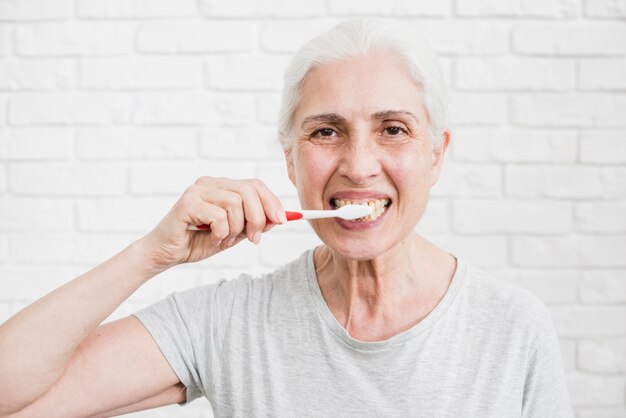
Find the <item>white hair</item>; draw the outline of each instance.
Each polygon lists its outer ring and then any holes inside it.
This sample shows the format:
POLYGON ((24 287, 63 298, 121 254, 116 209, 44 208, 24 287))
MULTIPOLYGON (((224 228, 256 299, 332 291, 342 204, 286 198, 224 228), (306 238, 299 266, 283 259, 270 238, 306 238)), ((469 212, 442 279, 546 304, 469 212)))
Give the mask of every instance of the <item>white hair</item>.
POLYGON ((355 56, 382 51, 395 54, 405 66, 418 89, 429 118, 431 134, 434 145, 440 145, 443 140, 442 131, 447 128, 446 107, 446 94, 443 76, 435 55, 425 40, 407 24, 400 21, 380 18, 356 18, 342 22, 311 40, 301 47, 285 70, 282 99, 279 114, 279 140, 284 150, 292 149, 294 135, 292 121, 293 114, 299 102, 301 87, 308 73, 317 66, 355 56))

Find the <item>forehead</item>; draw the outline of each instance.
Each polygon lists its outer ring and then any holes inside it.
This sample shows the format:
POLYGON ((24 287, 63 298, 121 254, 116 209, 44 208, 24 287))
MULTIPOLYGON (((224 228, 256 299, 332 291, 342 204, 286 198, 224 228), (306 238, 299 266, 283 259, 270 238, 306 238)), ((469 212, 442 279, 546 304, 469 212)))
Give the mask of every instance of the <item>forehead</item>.
POLYGON ((370 119, 371 115, 391 109, 408 111, 416 115, 420 121, 425 121, 425 112, 420 95, 420 88, 412 79, 405 67, 395 55, 388 53, 377 53, 348 58, 314 67, 308 74, 300 90, 300 99, 293 116, 294 127, 298 128, 303 119, 313 114, 334 113, 342 116, 348 121, 359 118, 370 119))

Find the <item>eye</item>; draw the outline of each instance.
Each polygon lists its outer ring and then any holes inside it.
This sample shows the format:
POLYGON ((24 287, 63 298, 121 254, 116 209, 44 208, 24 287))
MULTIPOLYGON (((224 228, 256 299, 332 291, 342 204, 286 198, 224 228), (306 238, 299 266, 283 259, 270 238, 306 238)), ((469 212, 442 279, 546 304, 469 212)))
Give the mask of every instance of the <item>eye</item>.
POLYGON ((388 135, 393 136, 397 136, 400 134, 408 134, 407 130, 401 127, 397 126, 389 126, 384 129, 388 135))
POLYGON ((311 137, 318 137, 316 136, 323 137, 331 137, 336 133, 333 129, 329 128, 321 128, 314 131, 311 135, 311 137))

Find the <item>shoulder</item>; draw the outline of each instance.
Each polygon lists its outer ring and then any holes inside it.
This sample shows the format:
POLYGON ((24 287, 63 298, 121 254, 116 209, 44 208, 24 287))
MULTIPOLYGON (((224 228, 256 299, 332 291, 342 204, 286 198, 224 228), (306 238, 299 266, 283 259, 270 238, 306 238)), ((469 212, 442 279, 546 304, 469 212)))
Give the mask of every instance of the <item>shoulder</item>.
POLYGON ((210 285, 215 287, 214 291, 218 292, 220 295, 233 297, 238 300, 243 299, 247 304, 255 300, 262 301, 267 301, 271 298, 281 295, 293 293, 297 293, 300 288, 307 283, 306 279, 307 275, 309 250, 307 250, 298 257, 275 269, 264 273, 253 275, 244 273, 235 278, 221 280, 217 283, 210 285))
POLYGON ((464 281, 464 298, 466 303, 477 316, 477 320, 482 320, 494 326, 498 324, 511 330, 523 331, 529 338, 534 339, 552 331, 553 327, 550 313, 547 306, 538 296, 526 289, 508 282, 494 274, 486 272, 481 269, 471 265, 466 265, 466 269, 464 281))

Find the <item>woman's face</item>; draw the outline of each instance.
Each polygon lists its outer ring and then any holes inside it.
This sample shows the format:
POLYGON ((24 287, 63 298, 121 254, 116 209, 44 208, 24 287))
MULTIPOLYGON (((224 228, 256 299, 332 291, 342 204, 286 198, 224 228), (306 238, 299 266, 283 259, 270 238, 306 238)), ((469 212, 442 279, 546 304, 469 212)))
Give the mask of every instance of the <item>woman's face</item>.
POLYGON ((376 219, 349 221, 333 218, 310 221, 313 228, 322 241, 337 253, 349 259, 360 260, 373 259, 404 240, 413 229, 424 213, 431 187, 437 181, 450 132, 445 132, 444 145, 433 149, 426 111, 421 102, 417 85, 413 82, 395 56, 385 53, 377 53, 347 59, 319 66, 310 71, 302 87, 300 101, 293 115, 295 141, 292 150, 285 153, 290 178, 298 190, 300 202, 303 209, 332 209, 347 203, 369 203, 377 208, 371 216, 376 219))

